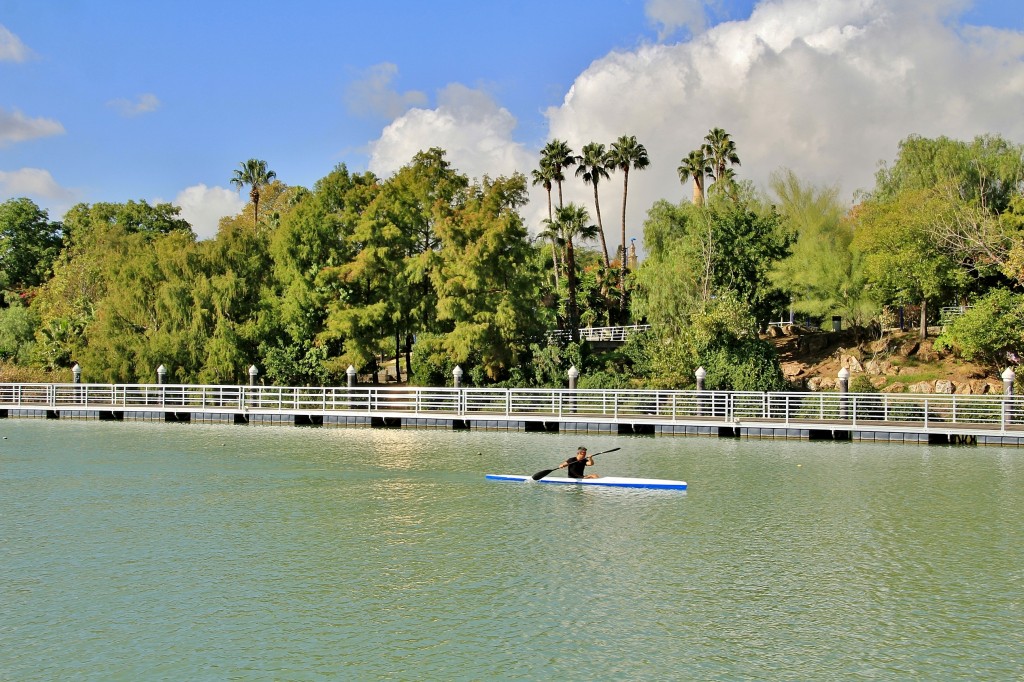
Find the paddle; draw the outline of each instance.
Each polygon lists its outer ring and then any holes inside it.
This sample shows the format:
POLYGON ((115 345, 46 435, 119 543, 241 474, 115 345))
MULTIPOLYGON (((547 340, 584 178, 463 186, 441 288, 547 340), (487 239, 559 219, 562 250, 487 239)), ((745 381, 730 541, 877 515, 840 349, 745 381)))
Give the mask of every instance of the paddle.
MULTIPOLYGON (((531 478, 536 481, 541 479, 548 475, 554 471, 562 467, 556 467, 555 469, 551 469, 539 471, 537 473, 533 474, 531 478)), ((605 454, 617 451, 621 449, 620 446, 612 449, 592 454, 594 455, 588 455, 588 459, 598 455, 605 454)))

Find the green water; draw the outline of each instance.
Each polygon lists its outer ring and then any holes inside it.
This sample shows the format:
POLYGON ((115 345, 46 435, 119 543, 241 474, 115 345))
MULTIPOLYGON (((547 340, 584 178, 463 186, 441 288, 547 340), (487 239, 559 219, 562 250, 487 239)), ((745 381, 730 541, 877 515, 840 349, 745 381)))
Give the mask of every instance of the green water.
POLYGON ((1024 671, 1024 449, 496 433, 0 420, 0 663, 2 680, 491 680, 734 680, 1023 679, 1024 671), (586 489, 484 481, 484 473, 529 473, 554 466, 579 445, 623 450, 598 458, 598 473, 688 480, 689 492, 586 489))

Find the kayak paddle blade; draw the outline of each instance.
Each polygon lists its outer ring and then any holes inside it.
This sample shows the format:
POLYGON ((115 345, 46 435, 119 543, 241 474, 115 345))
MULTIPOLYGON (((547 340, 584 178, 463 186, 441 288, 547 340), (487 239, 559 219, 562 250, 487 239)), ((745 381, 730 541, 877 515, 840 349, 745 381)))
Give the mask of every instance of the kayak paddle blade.
POLYGON ((536 481, 541 479, 553 472, 556 469, 549 469, 547 470, 543 470, 536 473, 531 476, 532 480, 536 481))

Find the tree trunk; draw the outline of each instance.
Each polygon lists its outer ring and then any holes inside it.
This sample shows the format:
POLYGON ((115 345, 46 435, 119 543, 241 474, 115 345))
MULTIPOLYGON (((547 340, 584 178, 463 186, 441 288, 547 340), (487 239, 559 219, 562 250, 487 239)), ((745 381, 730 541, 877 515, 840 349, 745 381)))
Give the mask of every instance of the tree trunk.
POLYGON ((254 206, 254 226, 258 225, 258 206, 260 195, 258 188, 253 187, 250 193, 250 196, 254 206))
POLYGON ((920 323, 919 338, 923 340, 928 338, 927 323, 927 303, 926 299, 922 299, 920 310, 920 323))
POLYGON ((593 184, 596 214, 600 240, 604 261, 604 265, 606 269, 610 266, 609 252, 607 248, 600 209, 598 191, 598 185, 596 181, 593 184))
POLYGON ((622 209, 621 239, 620 286, 620 299, 619 304, 620 318, 620 322, 625 324, 626 320, 626 253, 626 208, 628 193, 628 179, 629 171, 627 167, 624 171, 624 187, 622 209))
POLYGON ((576 344, 579 340, 578 321, 579 317, 577 307, 575 264, 574 250, 571 238, 566 238, 566 273, 568 293, 568 303, 567 308, 568 324, 572 342, 576 344))
POLYGON ((400 332, 396 329, 395 336, 395 360, 396 382, 401 382, 401 359, 402 353, 401 336, 400 332))
POLYGON ((406 334, 405 351, 406 373, 407 381, 409 381, 412 375, 411 368, 411 351, 414 339, 412 334, 406 334))
POLYGON ((703 178, 699 178, 695 175, 693 178, 694 187, 693 188, 693 202, 695 206, 703 206, 704 201, 703 182, 703 178))

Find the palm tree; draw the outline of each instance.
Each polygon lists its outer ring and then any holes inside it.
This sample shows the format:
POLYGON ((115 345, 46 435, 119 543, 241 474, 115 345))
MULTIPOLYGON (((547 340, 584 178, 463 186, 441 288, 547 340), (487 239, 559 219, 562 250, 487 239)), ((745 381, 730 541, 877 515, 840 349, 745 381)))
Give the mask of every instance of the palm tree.
POLYGON ((608 158, 608 166, 623 171, 624 187, 622 207, 622 215, 620 263, 620 315, 625 321, 626 305, 626 292, 625 283, 627 263, 626 254, 626 206, 628 194, 628 185, 629 173, 631 169, 642 170, 651 164, 645 147, 637 141, 636 137, 623 135, 616 142, 612 143, 608 158))
POLYGON ((604 265, 606 269, 610 266, 610 260, 604 232, 599 202, 598 183, 603 179, 608 179, 610 175, 607 165, 607 152, 604 144, 592 142, 582 147, 582 154, 576 158, 576 176, 581 177, 586 184, 592 185, 594 194, 595 208, 597 220, 598 232, 603 253, 604 265))
POLYGON ((260 188, 266 186, 277 177, 274 171, 268 170, 266 161, 257 159, 250 159, 240 163, 240 167, 234 171, 234 175, 230 181, 239 191, 246 186, 250 187, 250 198, 254 207, 254 224, 258 223, 258 208, 260 196, 260 188))
MULTIPOLYGON (((532 171, 532 183, 534 186, 541 185, 545 190, 547 195, 548 223, 553 222, 553 218, 551 196, 554 172, 551 166, 546 163, 546 159, 542 157, 539 168, 532 171)), ((559 257, 557 240, 557 235, 549 230, 544 232, 541 236, 549 236, 552 244, 552 254, 555 288, 557 289, 559 281, 559 257)))
POLYGON ((551 172, 551 179, 558 186, 559 208, 563 207, 562 182, 566 179, 563 171, 576 163, 576 158, 567 142, 557 139, 553 139, 541 151, 541 167, 547 166, 551 172))
POLYGON ((598 226, 590 224, 590 217, 585 207, 571 203, 556 210, 556 218, 551 227, 559 232, 565 244, 567 290, 567 320, 572 340, 576 343, 579 339, 579 315, 577 299, 577 286, 576 269, 574 249, 574 240, 590 240, 596 237, 599 232, 598 226))
POLYGON ((552 254, 554 274, 554 285, 557 293, 560 278, 559 271, 559 248, 564 245, 561 233, 554 220, 549 218, 543 221, 544 229, 538 234, 538 238, 550 240, 552 247, 552 254))
POLYGON ((712 170, 709 159, 706 155, 704 146, 690 152, 688 156, 681 158, 681 164, 677 170, 681 183, 685 183, 691 177, 693 181, 693 203, 697 206, 702 206, 704 202, 704 182, 705 176, 711 174, 712 170))
MULTIPOLYGON (((726 178, 726 165, 740 165, 740 160, 736 151, 736 146, 730 135, 720 128, 712 128, 705 137, 705 142, 703 150, 711 165, 712 173, 716 183, 726 178)), ((724 186, 718 189, 724 189, 724 186)))

